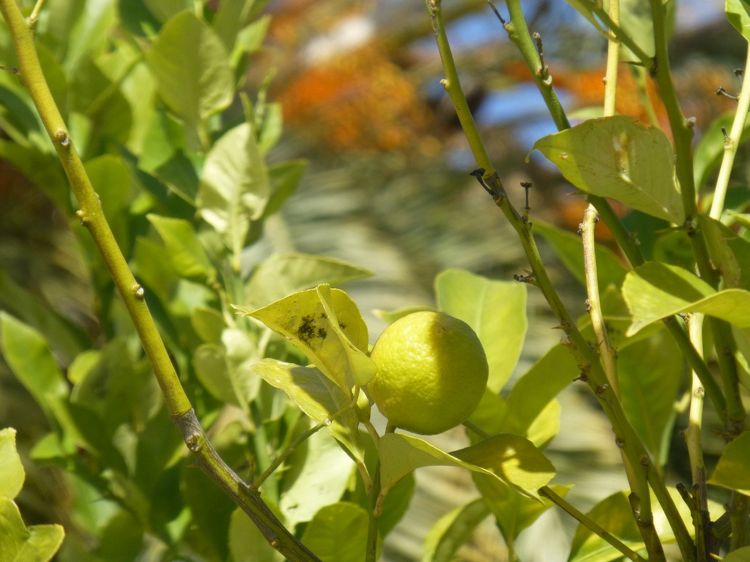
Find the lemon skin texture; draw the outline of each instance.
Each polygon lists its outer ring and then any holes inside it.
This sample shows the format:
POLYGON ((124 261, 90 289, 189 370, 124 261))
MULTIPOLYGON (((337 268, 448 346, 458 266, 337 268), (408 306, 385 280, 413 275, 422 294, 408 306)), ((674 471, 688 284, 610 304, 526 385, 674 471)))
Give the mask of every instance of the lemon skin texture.
POLYGON ((403 317, 386 328, 372 349, 371 357, 378 368, 376 374, 367 386, 368 394, 391 424, 416 433, 435 435, 464 422, 477 406, 485 390, 488 376, 488 363, 479 338, 467 324, 444 313, 429 311, 420 311, 403 317))

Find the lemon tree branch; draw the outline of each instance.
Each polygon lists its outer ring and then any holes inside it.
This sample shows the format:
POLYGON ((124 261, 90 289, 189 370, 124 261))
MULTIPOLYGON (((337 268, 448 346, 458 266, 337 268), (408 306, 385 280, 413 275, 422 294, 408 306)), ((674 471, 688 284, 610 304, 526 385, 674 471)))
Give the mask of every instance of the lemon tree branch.
MULTIPOLYGON (((186 444, 202 469, 255 523, 272 546, 293 560, 313 561, 318 559, 288 531, 254 491, 222 460, 209 441, 194 412, 173 365, 161 336, 144 299, 144 290, 135 279, 104 215, 101 204, 52 95, 41 68, 30 27, 31 23, 24 18, 15 0, 0 0, 0 9, 8 26, 19 64, 19 74, 30 95, 57 153, 79 206, 77 214, 83 224, 89 231, 125 305, 152 366, 171 416, 182 433, 186 444)), ((43 2, 38 2, 32 16, 37 17, 43 2)))

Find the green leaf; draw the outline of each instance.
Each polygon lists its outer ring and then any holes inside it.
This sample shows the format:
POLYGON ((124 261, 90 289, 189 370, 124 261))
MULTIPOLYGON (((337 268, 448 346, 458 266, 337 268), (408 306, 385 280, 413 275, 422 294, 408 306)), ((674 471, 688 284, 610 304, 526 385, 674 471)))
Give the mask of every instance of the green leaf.
POLYGON ((231 515, 229 527, 229 549, 233 562, 284 562, 284 557, 271 546, 245 512, 238 508, 231 515))
POLYGON ((346 293, 338 289, 330 289, 330 298, 326 299, 329 311, 334 311, 337 319, 335 328, 317 289, 308 289, 291 295, 260 309, 252 310, 241 307, 235 307, 238 311, 259 320, 276 332, 282 335, 304 353, 318 368, 344 391, 348 393, 358 380, 362 380, 372 375, 372 364, 365 361, 368 347, 368 336, 367 327, 356 305, 346 293), (358 357, 368 372, 351 372, 359 366, 351 361, 352 355, 358 352, 362 355, 358 357), (342 343, 342 336, 346 341, 342 343))
POLYGON ((750 559, 750 546, 746 546, 733 551, 727 554, 722 560, 722 562, 745 562, 750 559))
MULTIPOLYGON (((655 52, 652 16, 649 3, 641 0, 622 0, 620 4, 620 26, 649 57, 653 56, 655 52)), ((629 49, 621 44, 621 60, 624 62, 640 62, 640 59, 629 49)))
POLYGON ((46 562, 52 559, 59 549, 62 544, 65 535, 63 526, 56 524, 43 524, 27 527, 30 534, 28 539, 23 546, 17 558, 19 561, 40 562, 46 562))
POLYGON ((16 283, 6 271, 0 271, 0 303, 4 309, 42 334, 45 338, 55 354, 60 357, 62 362, 68 364, 81 350, 81 342, 82 338, 80 332, 57 314, 46 303, 42 302, 29 291, 16 283))
POLYGON ((470 539, 475 528, 491 513, 483 498, 479 498, 455 509, 440 518, 430 530, 425 538, 422 562, 452 562, 459 548, 470 539))
POLYGON ((345 491, 352 475, 353 463, 349 457, 326 432, 317 431, 288 460, 289 471, 285 476, 281 495, 280 508, 289 527, 293 527, 299 523, 310 521, 321 508, 339 500, 345 491))
POLYGON ((220 343, 222 333, 226 327, 226 321, 220 312, 212 308, 200 307, 196 307, 191 314, 191 324, 195 332, 204 342, 211 343, 220 343))
POLYGON ((272 359, 265 359, 253 365, 253 371, 265 380, 270 385, 281 390, 307 415, 317 423, 323 423, 329 420, 337 419, 347 408, 351 409, 352 403, 351 398, 339 387, 334 384, 317 369, 279 361, 272 359))
POLYGON ((736 288, 750 289, 750 242, 737 234, 719 221, 700 215, 698 219, 700 227, 704 234, 711 259, 716 269, 718 269, 727 287, 736 288))
POLYGON ((122 157, 106 154, 86 162, 86 170, 93 185, 99 195, 104 213, 118 242, 125 252, 129 252, 131 244, 128 221, 129 215, 128 207, 130 202, 134 182, 131 171, 122 157))
POLYGON ((42 408, 49 413, 58 411, 62 402, 66 399, 68 392, 68 386, 63 375, 50 351, 44 338, 40 333, 7 314, 0 311, 0 344, 5 360, 16 377, 30 393, 42 408))
POLYGON ((435 289, 438 309, 466 322, 476 332, 486 353, 489 366, 488 388, 496 392, 500 391, 507 381, 519 359, 527 327, 526 312, 526 286, 516 282, 493 281, 466 271, 455 269, 449 269, 439 274, 435 279, 435 289))
POLYGON ((231 2, 220 2, 212 23, 213 27, 217 34, 221 39, 227 51, 232 52, 239 30, 247 23, 256 0, 236 0, 231 2))
POLYGON ((324 562, 360 562, 365 559, 369 516, 363 508, 355 504, 346 502, 340 502, 321 508, 306 528, 301 541, 324 562))
MULTIPOLYGON (((545 497, 540 497, 541 501, 531 498, 520 493, 511 487, 480 474, 473 474, 474 482, 495 518, 504 538, 510 542, 514 542, 521 532, 535 522, 546 510, 555 505, 545 497)), ((551 485, 550 488, 559 495, 564 497, 573 486, 551 485)))
MULTIPOLYGON (((724 134, 721 129, 730 130, 734 119, 735 112, 731 111, 716 117, 709 125, 703 133, 695 149, 694 164, 694 175, 697 189, 704 187, 708 182, 711 173, 718 168, 724 153, 724 134)), ((743 129, 740 142, 742 144, 747 141, 750 128, 750 123, 746 123, 743 129)))
POLYGON ((750 431, 745 431, 733 440, 727 444, 708 483, 731 489, 750 497, 750 431))
MULTIPOLYGON (((580 283, 585 287, 585 276, 583 258, 583 252, 581 238, 571 232, 565 231, 541 220, 534 218, 533 231, 541 235, 550 245, 555 250, 555 254, 580 283)), ((620 286, 627 271, 621 260, 609 248, 597 244, 596 251, 597 271, 600 291, 603 292, 609 285, 620 286)))
POLYGON ((725 0, 725 9, 728 21, 746 40, 750 41, 750 8, 746 0, 725 0))
POLYGON ((167 106, 191 125, 195 126, 212 114, 225 109, 232 101, 234 89, 233 79, 226 50, 213 30, 190 11, 182 11, 168 21, 163 27, 146 57, 152 73, 156 79, 158 93, 167 106))
POLYGON ((393 433, 384 435, 377 444, 381 461, 380 472, 383 495, 404 476, 416 469, 425 466, 456 466, 493 477, 501 482, 516 486, 520 491, 532 497, 538 497, 537 490, 548 483, 554 475, 554 468, 544 456, 528 441, 521 437, 509 434, 500 434, 467 448, 449 454, 421 439, 413 436, 393 433))
POLYGON ((575 127, 545 137, 537 141, 534 147, 557 165, 565 178, 582 191, 595 195, 612 198, 643 212, 676 223, 683 223, 684 217, 680 194, 675 180, 674 155, 670 142, 661 130, 653 127, 647 127, 630 117, 615 116, 589 120, 575 127))
POLYGON ((225 345, 210 343, 199 346, 193 354, 193 363, 198 379, 211 395, 223 402, 239 406, 247 410, 250 402, 257 394, 259 380, 255 374, 253 364, 255 357, 254 351, 242 352, 243 343, 250 344, 246 334, 240 330, 232 329, 227 329, 222 334, 225 345), (230 353, 226 346, 227 342, 234 347, 234 353, 230 353))
POLYGON ((394 310, 389 310, 375 309, 371 311, 376 317, 382 320, 387 324, 391 324, 397 320, 415 312, 435 310, 427 306, 410 306, 394 310))
POLYGON ((164 22, 176 14, 184 10, 191 8, 192 4, 191 0, 144 0, 145 5, 154 16, 160 21, 164 22))
POLYGON ((297 188, 307 164, 305 160, 291 160, 272 165, 269 169, 269 174, 271 186, 271 194, 264 211, 264 217, 267 217, 277 212, 288 198, 293 195, 297 188))
POLYGON ((320 256, 296 253, 276 254, 261 263, 256 269, 252 275, 245 291, 247 303, 251 306, 262 306, 296 292, 314 287, 322 283, 328 283, 332 285, 339 285, 348 281, 368 277, 372 275, 370 271, 337 259, 320 256))
POLYGON ((281 390, 308 416, 316 423, 325 423, 332 436, 356 458, 362 460, 363 456, 357 435, 358 419, 352 407, 352 398, 317 369, 279 361, 272 359, 265 359, 254 364, 252 368, 254 373, 261 377, 270 385, 281 390))
POLYGON ((538 417, 549 403, 580 374, 580 369, 570 351, 562 345, 556 345, 534 364, 514 385, 506 399, 508 409, 507 418, 515 423, 520 428, 528 428, 538 417))
POLYGON ((16 430, 12 428, 0 429, 0 497, 4 497, 12 500, 17 496, 23 486, 25 476, 25 472, 19 456, 16 449, 16 430))
MULTIPOLYGON (((637 551, 643 544, 631 511, 630 505, 624 492, 617 492, 603 500, 587 513, 588 517, 596 522, 628 546, 637 551)), ((620 558, 621 554, 608 543, 584 526, 579 525, 574 535, 568 561, 573 562, 606 562, 620 558)))
POLYGON ((651 323, 666 317, 681 313, 696 312, 720 318, 741 328, 750 328, 750 292, 739 289, 728 289, 715 293, 710 286, 690 272, 678 267, 656 262, 648 262, 627 274, 622 291, 632 315, 632 322, 625 335, 630 336, 651 323))
POLYGON ((673 340, 665 331, 662 330, 650 338, 638 342, 618 352, 617 361, 617 371, 620 388, 620 399, 625 413, 644 444, 661 465, 666 461, 671 431, 675 418, 675 402, 685 374, 685 367, 681 357, 681 352, 673 340))
POLYGON ((236 42, 231 52, 230 60, 233 67, 236 67, 240 61, 242 56, 247 54, 251 54, 260 49, 266 36, 271 19, 269 15, 265 15, 246 26, 236 35, 236 42))
POLYGON ((212 146, 204 164, 198 196, 198 207, 201 217, 213 227, 223 238, 227 247, 231 249, 236 260, 243 247, 250 228, 251 221, 257 220, 262 216, 271 191, 268 173, 257 144, 255 134, 250 124, 245 123, 228 131, 212 146))
POLYGON ((159 216, 154 214, 148 214, 147 218, 159 234, 164 243, 171 262, 176 272, 186 278, 204 280, 210 283, 215 276, 215 271, 191 223, 185 220, 159 216))
POLYGON ((64 535, 63 527, 59 525, 35 525, 27 528, 15 503, 7 497, 0 497, 0 553, 2 553, 2 560, 17 562, 46 562, 52 558, 62 542, 64 535))

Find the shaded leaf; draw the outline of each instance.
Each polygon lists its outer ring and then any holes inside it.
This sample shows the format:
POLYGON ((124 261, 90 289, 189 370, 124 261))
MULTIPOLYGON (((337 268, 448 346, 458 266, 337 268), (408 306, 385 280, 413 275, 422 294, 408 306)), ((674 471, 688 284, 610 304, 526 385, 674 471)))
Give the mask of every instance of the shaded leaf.
POLYGON ((5 497, 12 500, 17 496, 23 486, 25 476, 25 472, 19 456, 16 449, 16 430, 12 428, 0 429, 0 497, 5 497))
POLYGON ((526 311, 526 286, 516 282, 494 281, 459 269, 450 269, 440 273, 435 279, 435 289, 438 309, 467 323, 478 336, 486 353, 489 369, 488 388, 498 393, 511 375, 520 355, 527 328, 526 311))
MULTIPOLYGON (((555 254, 580 283, 585 287, 585 279, 582 242, 580 237, 571 232, 566 231, 538 219, 534 219, 533 231, 541 235, 555 250, 555 254)), ((627 271, 621 260, 608 248, 597 244, 596 251, 597 271, 600 291, 604 291, 609 285, 620 286, 627 271)))
POLYGON ((719 221, 700 215, 698 219, 700 227, 704 234, 711 259, 716 269, 718 269, 727 287, 750 289, 750 241, 743 238, 719 221))
POLYGON ((422 562, 450 562, 454 560, 455 555, 460 547, 469 540, 476 527, 489 515, 490 511, 482 497, 455 509, 440 518, 430 530, 425 538, 422 562))
POLYGON ((750 431, 745 431, 732 441, 727 444, 710 479, 709 483, 735 490, 750 497, 750 431))
POLYGON ((750 328, 750 292, 739 289, 729 289, 716 292, 707 284, 689 271, 678 267, 656 262, 648 262, 627 274, 622 291, 632 315, 632 322, 625 335, 631 335, 653 322, 672 315, 690 312, 698 312, 725 320, 741 328, 750 328))
POLYGON ((301 541, 324 562, 360 562, 365 559, 369 515, 363 508, 355 504, 347 502, 341 502, 323 507, 310 522, 306 528, 301 541))
POLYGON ((537 141, 534 147, 556 164, 566 179, 584 192, 603 197, 610 197, 645 213, 673 222, 682 223, 684 219, 681 198, 675 179, 674 162, 675 158, 670 142, 661 130, 643 125, 631 117, 615 116, 589 120, 574 127, 545 137, 537 141))
POLYGON ((339 500, 346 489, 352 474, 353 464, 349 457, 326 432, 317 431, 288 460, 289 472, 285 476, 283 490, 281 495, 280 508, 289 526, 293 527, 301 522, 310 521, 320 509, 339 500))
POLYGON ((644 444, 660 465, 666 461, 671 431, 675 417, 675 402, 685 374, 685 366, 679 349, 673 340, 663 329, 662 330, 650 338, 636 343, 618 352, 617 361, 617 371, 620 388, 620 398, 624 412, 644 444))
POLYGON ((750 546, 746 546, 733 551, 727 554, 722 560, 722 562, 745 562, 750 559, 750 546))
POLYGON ((304 172, 307 162, 303 160, 291 160, 272 165, 269 169, 269 175, 271 187, 271 194, 264 210, 264 216, 267 217, 275 213, 281 208, 283 204, 296 190, 304 172))
POLYGON ((332 285, 339 285, 351 280, 364 278, 373 275, 370 271, 337 259, 297 253, 275 254, 264 261, 256 268, 249 281, 245 291, 247 303, 251 306, 262 306, 296 292, 314 287, 322 283, 328 283, 332 285))
MULTIPOLYGON (((539 500, 531 498, 520 493, 513 488, 495 480, 480 474, 474 474, 473 479, 484 500, 493 514, 505 540, 514 541, 524 529, 528 528, 535 521, 548 509, 554 505, 550 500, 543 496, 539 500)), ((573 486, 552 485, 549 487, 559 495, 564 497, 573 486)))
POLYGON ((229 549, 233 562, 283 562, 284 558, 280 553, 271 546, 245 512, 238 508, 231 515, 229 527, 229 549))
POLYGON ((147 218, 157 231, 164 242, 170 260, 175 270, 180 276, 191 279, 199 279, 209 282, 215 277, 215 271, 191 223, 186 220, 164 217, 153 214, 148 214, 147 218))
POLYGON ((368 338, 367 327, 356 305, 346 293, 338 289, 330 289, 329 309, 334 310, 337 318, 337 328, 335 332, 316 288, 296 293, 256 310, 236 306, 238 311, 261 321, 267 326, 290 341, 305 354, 327 376, 347 393, 353 387, 359 374, 352 372, 349 356, 351 349, 343 344, 337 332, 343 333, 351 344, 365 356, 368 346, 368 338))
MULTIPOLYGON (((157 91, 168 107, 192 125, 196 125, 212 114, 225 108, 231 103, 234 90, 233 78, 226 50, 213 30, 190 11, 186 10, 171 18, 163 27, 146 56, 148 63, 157 82, 157 91)), ((155 14, 160 20, 166 14, 155 14)), ((147 0, 147 4, 155 4, 147 0)))

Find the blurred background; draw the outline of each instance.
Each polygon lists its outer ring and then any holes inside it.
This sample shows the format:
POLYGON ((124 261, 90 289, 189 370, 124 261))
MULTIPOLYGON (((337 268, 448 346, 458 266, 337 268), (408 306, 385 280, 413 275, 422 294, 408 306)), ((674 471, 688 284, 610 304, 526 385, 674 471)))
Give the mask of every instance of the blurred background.
MULTIPOLYGON (((433 276, 447 267, 461 267, 496 279, 509 280, 526 270, 522 252, 511 229, 483 191, 469 175, 475 165, 440 83, 441 68, 423 1, 394 0, 275 0, 268 4, 272 18, 266 44, 250 70, 250 83, 256 86, 274 69, 268 97, 283 103, 284 134, 271 159, 305 158, 309 164, 299 189, 280 214, 269 219, 262 244, 277 251, 295 250, 345 259, 374 271, 374 277, 349 286, 375 337, 385 324, 369 311, 432 304, 433 276)), ((528 155, 535 140, 556 130, 529 73, 495 15, 483 0, 444 0, 444 8, 462 82, 500 176, 518 207, 524 204, 521 182, 530 181, 531 220, 546 220, 574 233, 586 205, 538 155, 528 155)), ((0 270, 44 295, 69 315, 85 315, 86 288, 69 254, 72 246, 66 220, 53 212, 53 206, 33 184, 0 161, 0 270)), ((734 100, 714 94, 719 86, 734 94, 741 85, 733 70, 743 65, 746 42, 727 24, 720 0, 678 0, 672 47, 674 75, 686 114, 696 120, 697 142, 715 117, 733 108, 734 100)), ((566 110, 573 120, 598 114, 602 99, 606 41, 565 2, 558 0, 530 0, 523 3, 530 29, 542 35, 545 59, 566 110)), ((609 427, 585 392, 571 386, 562 397, 561 433, 547 449, 562 482, 576 484, 568 499, 583 510, 625 485, 609 427)), ((420 559, 423 535, 441 515, 476 495, 466 474, 445 469, 423 469, 417 474, 418 492, 408 514, 387 541, 384 557, 394 562, 420 559)), ((523 534, 517 546, 521 560, 564 561, 575 523, 554 508, 523 534)), ((523 372, 560 338, 539 294, 529 286, 529 335, 517 373, 523 372)), ((644 120, 664 122, 664 115, 649 79, 641 89, 631 68, 621 65, 618 111, 644 120), (644 96, 653 100, 653 112, 645 111, 644 96)), ((5 371, 0 374, 0 425, 34 426, 36 413, 5 371)), ((493 525, 488 523, 461 552, 462 561, 503 560, 505 547, 493 525)), ((584 312, 584 292, 545 246, 541 247, 554 279, 575 315, 584 312)), ((440 437, 440 446, 456 448, 463 444, 461 431, 440 437)), ((743 152, 734 181, 745 181, 748 160, 743 152)), ((501 15, 507 13, 503 1, 496 2, 501 15)), ((36 486, 45 486, 45 480, 31 477, 36 486)), ((684 453, 675 445, 677 460, 684 453)))

